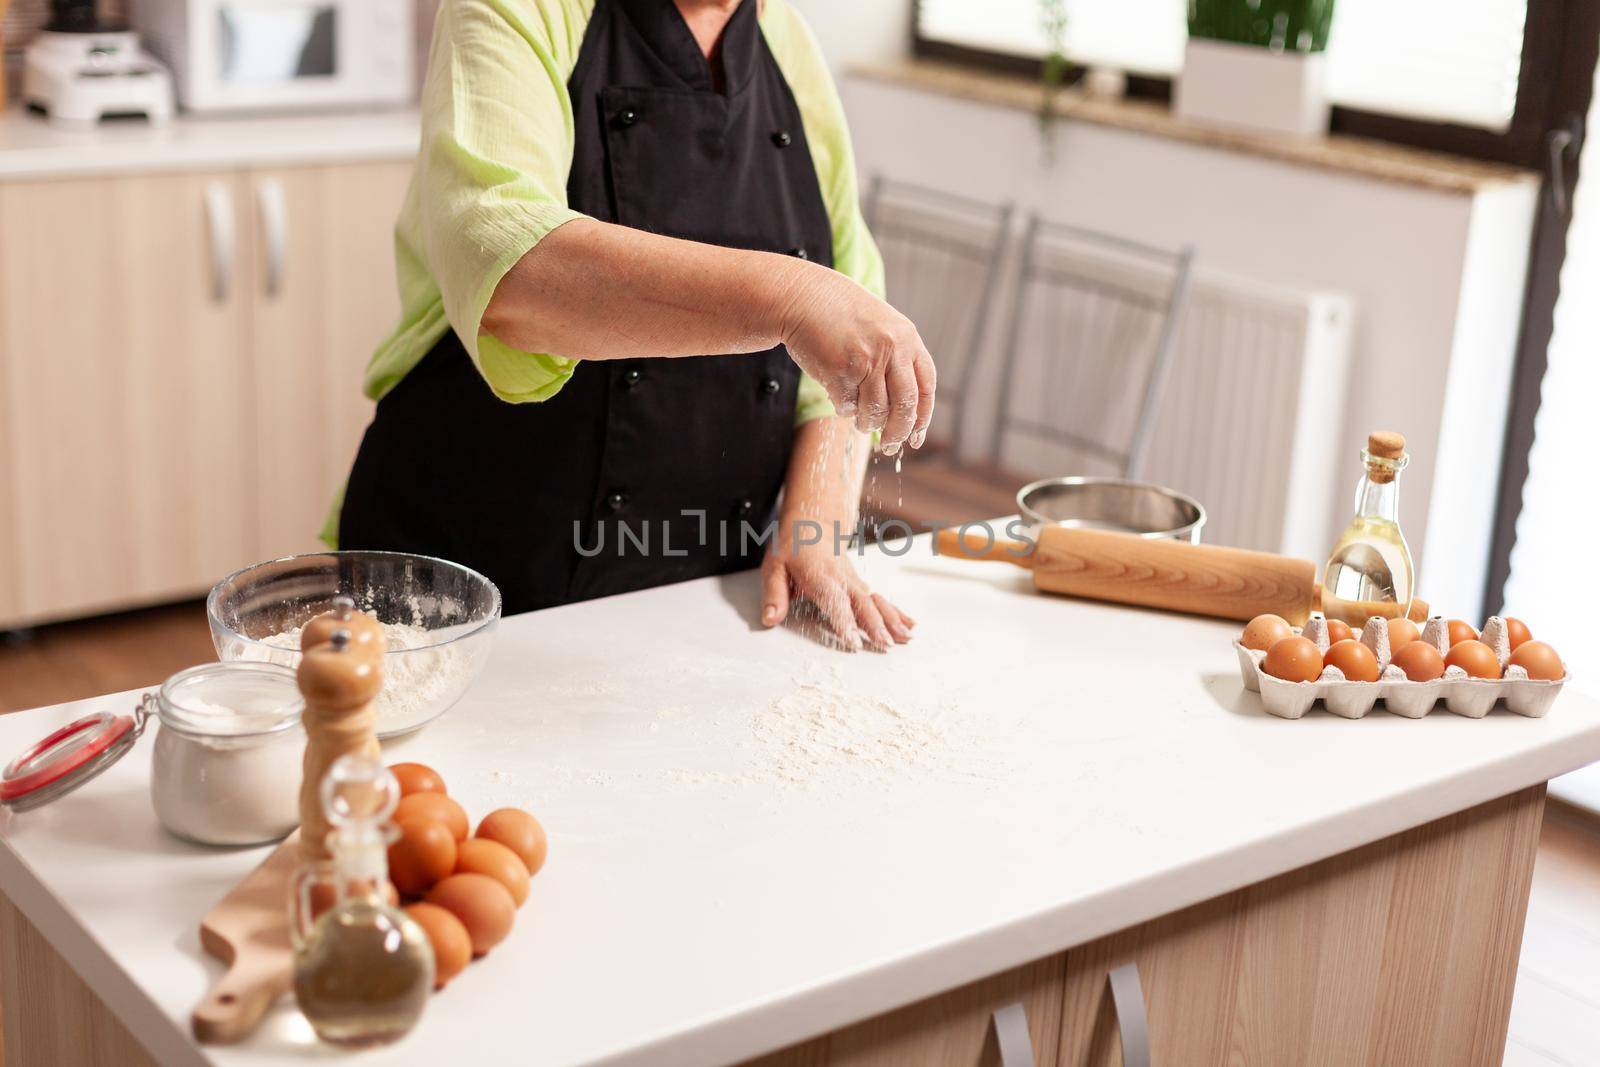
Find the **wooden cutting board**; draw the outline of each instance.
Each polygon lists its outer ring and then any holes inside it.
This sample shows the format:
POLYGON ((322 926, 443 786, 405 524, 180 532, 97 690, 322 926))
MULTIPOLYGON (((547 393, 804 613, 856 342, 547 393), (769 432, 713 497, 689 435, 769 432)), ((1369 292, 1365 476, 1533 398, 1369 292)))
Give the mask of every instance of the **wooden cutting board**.
POLYGON ((206 915, 200 926, 200 938, 203 949, 229 967, 192 1014, 192 1031, 199 1042, 213 1044, 236 1042, 249 1034, 276 1000, 291 989, 293 956, 287 908, 290 880, 299 862, 299 831, 294 832, 206 915))
MULTIPOLYGON (((1279 614, 1293 625, 1302 626, 1321 599, 1314 563, 1272 553, 1203 545, 1096 530, 1046 527, 1030 550, 1028 543, 991 538, 983 529, 968 528, 965 534, 955 528, 939 530, 938 547, 941 554, 1011 563, 1032 570, 1035 587, 1042 591, 1171 611, 1244 621, 1263 613, 1279 614)), ((1416 600, 1411 609, 1426 618, 1427 604, 1416 600)))

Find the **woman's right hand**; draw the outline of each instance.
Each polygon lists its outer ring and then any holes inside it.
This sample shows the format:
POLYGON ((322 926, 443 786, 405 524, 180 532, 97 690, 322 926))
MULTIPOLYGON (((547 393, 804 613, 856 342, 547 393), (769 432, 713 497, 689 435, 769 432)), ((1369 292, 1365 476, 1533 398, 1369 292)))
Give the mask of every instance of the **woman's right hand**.
POLYGON ((936 378, 935 366, 914 325, 904 315, 844 275, 816 264, 806 264, 792 292, 782 327, 783 339, 796 363, 825 388, 839 415, 853 416, 858 431, 880 430, 880 451, 895 455, 904 443, 920 448, 934 409, 936 378))

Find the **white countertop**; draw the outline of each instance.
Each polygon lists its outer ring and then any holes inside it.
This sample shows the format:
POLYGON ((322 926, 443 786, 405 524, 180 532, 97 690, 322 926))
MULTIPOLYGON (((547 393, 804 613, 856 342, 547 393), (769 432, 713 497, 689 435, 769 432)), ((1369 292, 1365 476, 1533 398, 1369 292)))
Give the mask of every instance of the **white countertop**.
POLYGON ((46 177, 91 176, 126 172, 410 159, 417 151, 420 127, 417 111, 410 109, 228 118, 181 117, 162 127, 139 120, 116 120, 85 129, 66 128, 14 106, 0 112, 0 181, 46 177))
MULTIPOLYGON (((930 557, 925 540, 903 559, 868 557, 866 574, 922 621, 914 643, 887 655, 830 652, 798 632, 753 629, 756 576, 706 580, 505 620, 486 674, 458 708, 392 753, 436 766, 473 816, 508 803, 530 808, 548 827, 552 851, 510 938, 433 1000, 420 1028, 399 1045, 359 1056, 366 1067, 407 1063, 696 1064, 740 1059, 944 990, 1513 791, 1600 758, 1600 703, 1569 689, 1543 721, 1497 711, 1479 722, 1440 711, 1416 722, 1380 712, 1355 722, 1317 712, 1298 722, 1267 717, 1238 680, 1230 625, 1035 595, 1020 570, 930 557), (836 717, 856 726, 830 736, 836 717)), ((76 794, 0 827, 0 885, 162 1063, 251 1067, 310 1059, 310 1032, 287 1000, 246 1046, 201 1050, 188 1041, 188 1013, 221 968, 198 951, 197 921, 266 851, 209 851, 163 835, 148 804, 149 738, 130 757, 76 794)), ((12 753, 53 726, 97 708, 129 709, 132 694, 0 717, 0 752, 12 753)))

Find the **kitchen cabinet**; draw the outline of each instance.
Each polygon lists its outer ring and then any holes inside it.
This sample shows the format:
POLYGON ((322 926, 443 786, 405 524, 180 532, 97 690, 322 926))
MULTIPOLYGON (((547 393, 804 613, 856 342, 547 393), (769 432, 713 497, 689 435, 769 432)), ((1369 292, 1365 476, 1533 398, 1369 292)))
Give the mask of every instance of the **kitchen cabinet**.
POLYGON ((1502 1057, 1544 798, 1540 785, 1069 951, 1059 1067, 1098 1067, 1123 1064, 1104 978, 1110 968, 1136 962, 1146 1000, 1152 1062, 1162 1064, 1381 1065, 1385 1064, 1498 1065, 1502 1057))
MULTIPOLYGON (((993 1030, 995 1013, 1015 1004, 1023 1008, 1036 1064, 1054 1064, 1063 998, 1063 979, 1066 956, 1058 954, 752 1061, 744 1067, 965 1067, 999 1063, 999 1049, 993 1030)), ((1002 1067, 1023 1067, 1013 1063, 1002 1067)))
POLYGON ((410 166, 383 162, 257 171, 248 176, 256 246, 251 251, 250 294, 251 334, 257 351, 253 373, 259 513, 257 559, 314 550, 330 502, 341 487, 373 408, 360 391, 367 358, 399 317, 393 258, 393 227, 409 178, 410 166))
POLYGON ((191 592, 199 575, 220 573, 248 558, 253 542, 248 450, 240 435, 238 408, 248 397, 244 323, 237 302, 219 298, 212 278, 237 268, 237 250, 226 238, 233 221, 221 213, 234 198, 240 179, 227 173, 196 172, 177 175, 0 184, 0 356, 4 385, 0 431, 9 465, 5 506, 18 573, 0 609, 12 621, 68 615, 191 592))
POLYGON ((1074 948, 1035 963, 754 1060, 744 1067, 969 1067, 1000 1063, 990 1018, 1007 1003, 1024 1004, 1036 1063, 1061 1067, 1122 1067, 1121 1027, 1107 980, 1115 968, 1136 967, 1145 1008, 1140 1022, 1149 1034, 1150 1063, 1183 1067, 1424 1064, 1495 1067, 1503 1051, 1544 797, 1542 784, 1074 948))
POLYGON ((358 385, 367 356, 397 315, 390 234, 410 167, 406 162, 380 161, 266 169, 226 169, 0 182, 0 515, 0 548, 10 572, 0 573, 0 629, 203 593, 220 576, 255 559, 309 549, 368 415, 358 385))

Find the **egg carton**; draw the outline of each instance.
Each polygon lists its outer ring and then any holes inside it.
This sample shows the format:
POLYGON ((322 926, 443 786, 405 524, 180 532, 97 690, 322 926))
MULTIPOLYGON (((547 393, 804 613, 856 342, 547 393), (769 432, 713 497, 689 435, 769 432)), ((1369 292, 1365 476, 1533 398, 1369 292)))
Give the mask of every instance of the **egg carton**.
MULTIPOLYGON (((1504 619, 1495 615, 1486 622, 1481 638, 1496 654, 1504 677, 1497 679, 1473 678, 1458 666, 1447 667, 1441 679, 1425 682, 1410 681, 1391 659, 1387 621, 1374 616, 1361 630, 1359 640, 1374 652, 1381 672, 1378 682, 1349 681, 1337 667, 1327 666, 1315 682, 1292 682, 1267 674, 1262 666, 1266 653, 1234 643, 1245 689, 1259 693, 1267 713, 1286 719, 1300 719, 1320 700, 1331 714, 1354 719, 1365 717, 1381 699, 1389 712, 1409 718, 1422 718, 1442 701, 1448 711, 1470 718, 1483 718, 1499 702, 1517 714, 1540 719, 1545 715, 1570 676, 1569 670, 1560 681, 1531 680, 1520 666, 1509 665, 1510 643, 1504 619)), ((1449 650, 1448 621, 1436 616, 1426 623, 1420 636, 1444 654, 1449 650)), ((1330 646, 1326 620, 1318 616, 1296 633, 1310 638, 1324 655, 1330 646)))

